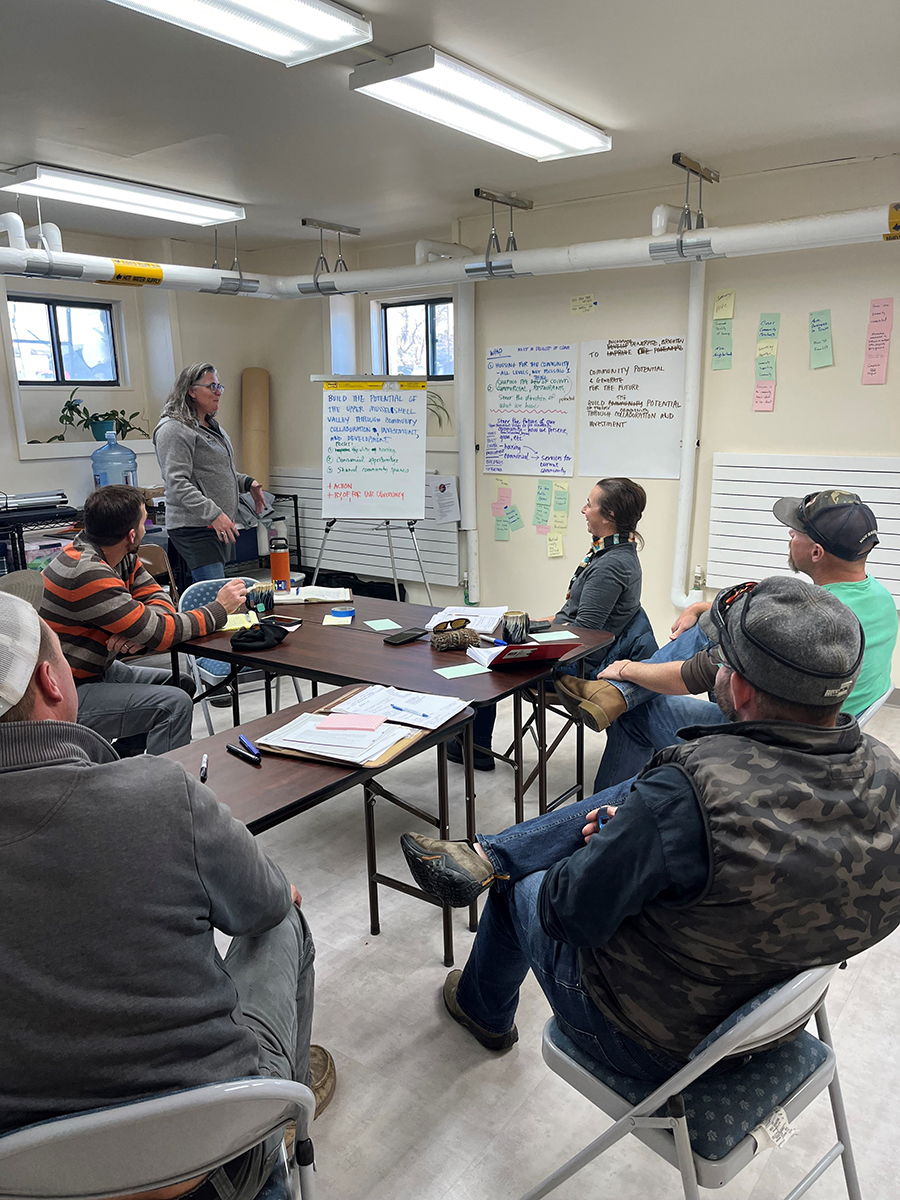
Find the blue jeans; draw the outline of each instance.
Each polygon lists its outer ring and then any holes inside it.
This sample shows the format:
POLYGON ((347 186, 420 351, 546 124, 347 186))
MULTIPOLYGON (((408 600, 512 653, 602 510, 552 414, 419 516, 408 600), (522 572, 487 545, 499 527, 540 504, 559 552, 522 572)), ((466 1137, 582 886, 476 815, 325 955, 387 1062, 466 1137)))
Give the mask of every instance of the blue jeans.
POLYGON ((521 984, 531 968, 564 1032, 591 1057, 614 1071, 652 1083, 663 1082, 681 1065, 634 1042, 607 1020, 582 986, 578 949, 550 939, 542 929, 537 913, 537 898, 544 872, 534 872, 513 885, 495 884, 488 896, 470 956, 457 988, 457 1001, 464 1012, 479 1025, 492 1032, 504 1033, 513 1026, 521 984))
MULTIPOLYGON (((706 725, 722 723, 725 719, 717 705, 694 696, 663 696, 630 682, 609 681, 622 692, 629 709, 610 725, 606 732, 606 746, 594 781, 594 791, 598 792, 634 777, 649 761, 656 751, 681 742, 677 730, 689 725, 706 725)), ((696 625, 670 641, 648 659, 650 663, 684 661, 710 645, 709 640, 696 625)))
POLYGON ((191 572, 192 581, 196 583, 201 581, 221 579, 225 578, 225 568, 223 563, 218 561, 193 568, 191 572))

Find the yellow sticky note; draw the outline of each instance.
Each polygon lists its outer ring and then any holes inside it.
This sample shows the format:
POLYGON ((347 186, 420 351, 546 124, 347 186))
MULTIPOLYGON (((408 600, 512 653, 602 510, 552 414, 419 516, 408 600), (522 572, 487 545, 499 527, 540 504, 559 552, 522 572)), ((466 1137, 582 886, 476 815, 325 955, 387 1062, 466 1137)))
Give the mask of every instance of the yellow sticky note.
POLYGON ((549 558, 564 557, 564 547, 563 538, 560 533, 550 533, 547 537, 547 553, 549 558))
POLYGON ((717 291, 715 295, 713 314, 713 319, 733 319, 734 314, 735 294, 735 289, 717 291))
POLYGON ((767 357, 772 357, 776 356, 777 352, 778 339, 762 339, 757 342, 756 358, 767 357))
POLYGON ((567 491, 569 490, 569 486, 567 481, 561 480, 553 480, 553 490, 567 491))
POLYGON ((558 511, 554 510, 551 514, 551 529, 555 531, 567 532, 568 528, 568 513, 564 511, 558 511))
POLYGON ((499 487, 508 487, 510 486, 508 478, 503 476, 496 476, 495 479, 496 485, 499 487))
POLYGON ((347 616, 337 616, 330 614, 328 614, 322 617, 321 625, 350 626, 353 617, 347 616))
POLYGON ((592 312, 596 305, 595 294, 591 293, 573 297, 570 300, 570 314, 587 313, 592 312))
POLYGON ((248 629, 258 624, 258 619, 256 613, 235 613, 228 616, 225 626, 223 627, 225 632, 233 632, 248 629))

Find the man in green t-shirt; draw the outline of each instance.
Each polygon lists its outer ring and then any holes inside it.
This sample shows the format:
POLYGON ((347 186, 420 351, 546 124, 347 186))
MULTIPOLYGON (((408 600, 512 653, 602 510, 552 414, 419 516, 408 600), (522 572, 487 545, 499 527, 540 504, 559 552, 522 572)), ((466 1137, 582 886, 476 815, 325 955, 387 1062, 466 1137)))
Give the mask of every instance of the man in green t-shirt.
MULTIPOLYGON (((645 662, 615 661, 594 682, 566 676, 554 681, 570 715, 596 731, 609 728, 606 747, 594 787, 597 791, 635 775, 655 751, 678 740, 674 731, 685 725, 715 723, 722 719, 716 706, 696 699, 678 699, 708 691, 706 677, 717 665, 706 661, 709 642, 697 622, 710 605, 704 601, 688 607, 673 627, 674 640, 645 662)), ((865 634, 865 656, 858 682, 842 708, 856 717, 890 688, 892 656, 898 633, 897 605, 885 587, 866 573, 866 558, 878 543, 876 519, 857 494, 835 489, 824 489, 801 498, 783 497, 772 508, 776 518, 790 529, 789 564, 840 599, 858 618, 865 634)))

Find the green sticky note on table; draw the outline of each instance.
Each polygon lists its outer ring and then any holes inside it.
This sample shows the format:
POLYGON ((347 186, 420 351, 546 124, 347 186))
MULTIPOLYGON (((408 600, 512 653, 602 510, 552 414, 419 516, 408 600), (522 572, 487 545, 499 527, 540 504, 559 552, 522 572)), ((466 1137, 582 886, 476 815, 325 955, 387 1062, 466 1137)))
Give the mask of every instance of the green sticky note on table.
POLYGON ((508 504, 505 510, 509 530, 516 531, 524 528, 524 522, 516 504, 508 504))
POLYGON ((502 517, 495 517, 495 522, 494 541, 509 541, 509 522, 506 516, 502 517))
POLYGON ((728 319, 717 319, 712 322, 712 370, 730 370, 732 366, 732 321, 728 319))
POLYGON ((567 631, 549 631, 551 632, 539 633, 530 635, 530 640, 540 642, 555 642, 571 640, 578 640, 577 635, 567 631))
POLYGON ((779 335, 780 319, 780 313, 760 313, 757 339, 777 339, 779 335))
POLYGON ((491 669, 475 662, 471 662, 449 667, 434 669, 436 673, 447 679, 452 679, 475 674, 488 673, 491 669))
POLYGON ((833 355, 831 317, 831 310, 820 310, 809 313, 810 369, 833 366, 833 355))
POLYGON ((757 357, 755 361, 755 377, 757 381, 776 381, 776 360, 775 356, 767 356, 765 357, 757 357))
POLYGON ((380 619, 365 621, 364 624, 374 631, 379 632, 394 630, 402 628, 402 626, 390 619, 380 619))

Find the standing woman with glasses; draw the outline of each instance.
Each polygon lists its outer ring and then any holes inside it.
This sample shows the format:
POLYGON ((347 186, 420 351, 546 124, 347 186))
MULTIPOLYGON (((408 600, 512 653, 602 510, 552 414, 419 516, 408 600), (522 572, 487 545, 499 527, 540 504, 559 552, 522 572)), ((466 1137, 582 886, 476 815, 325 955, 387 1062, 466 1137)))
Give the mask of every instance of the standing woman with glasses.
POLYGON ((193 581, 222 578, 225 564, 231 559, 237 534, 236 520, 240 493, 251 492, 258 513, 264 511, 265 502, 261 485, 249 476, 235 471, 232 443, 215 418, 224 388, 219 382, 213 364, 197 363, 185 368, 178 377, 152 436, 166 489, 166 517, 168 537, 191 572, 193 581))

